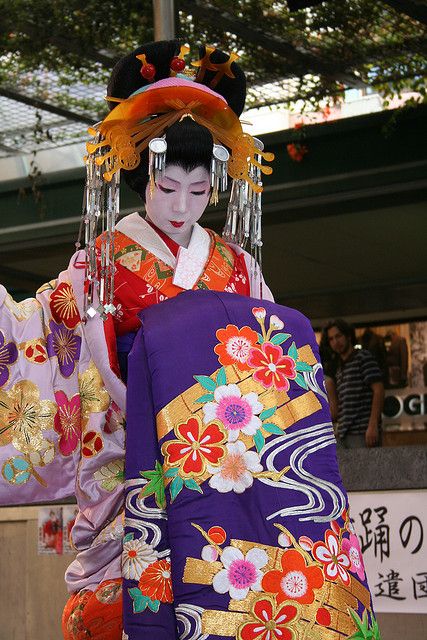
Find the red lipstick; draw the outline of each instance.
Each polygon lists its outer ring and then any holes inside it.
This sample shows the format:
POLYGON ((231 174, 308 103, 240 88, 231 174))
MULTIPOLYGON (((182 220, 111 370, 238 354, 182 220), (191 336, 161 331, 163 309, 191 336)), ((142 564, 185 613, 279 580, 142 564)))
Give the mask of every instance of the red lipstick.
POLYGON ((180 228, 184 223, 184 221, 170 221, 171 224, 176 228, 180 228))

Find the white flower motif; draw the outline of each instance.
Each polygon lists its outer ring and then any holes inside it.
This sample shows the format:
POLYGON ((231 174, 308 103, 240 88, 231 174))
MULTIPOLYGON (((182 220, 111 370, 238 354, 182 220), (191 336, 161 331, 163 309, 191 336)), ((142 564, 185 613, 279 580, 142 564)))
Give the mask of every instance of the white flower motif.
POLYGON ((263 470, 258 453, 251 451, 246 451, 245 444, 241 441, 231 443, 227 443, 227 455, 222 459, 220 467, 207 466, 208 471, 212 474, 208 485, 222 493, 233 491, 238 494, 242 493, 253 484, 253 472, 259 472, 263 470))
POLYGON ((131 539, 123 543, 122 562, 122 574, 127 579, 138 580, 146 567, 157 559, 157 553, 151 545, 147 544, 140 539, 131 539))
POLYGON ((275 315, 272 315, 270 318, 270 327, 272 327, 274 329, 280 330, 284 328, 284 322, 275 315))
POLYGON ((268 563, 268 555, 264 550, 257 548, 253 548, 249 550, 245 557, 239 549, 228 545, 224 550, 221 556, 221 561, 224 567, 213 578, 213 587, 216 592, 223 594, 229 592, 231 598, 237 600, 244 600, 248 594, 249 590, 257 592, 261 591, 261 582, 263 575, 261 569, 268 563))
POLYGON ((203 405, 204 422, 208 423, 214 420, 219 420, 227 430, 228 434, 228 441, 233 442, 237 440, 241 431, 247 435, 254 435, 262 423, 258 415, 262 411, 263 406, 258 400, 258 396, 255 392, 251 392, 242 396, 240 389, 236 384, 220 385, 215 389, 214 396, 215 402, 209 402, 203 405))

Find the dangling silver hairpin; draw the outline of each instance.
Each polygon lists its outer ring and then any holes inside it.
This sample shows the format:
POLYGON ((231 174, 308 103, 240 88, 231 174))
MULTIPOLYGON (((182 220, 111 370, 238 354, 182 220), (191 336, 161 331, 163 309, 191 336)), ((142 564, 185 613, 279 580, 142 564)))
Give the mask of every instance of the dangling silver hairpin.
MULTIPOLYGON (((262 265, 261 202, 261 192, 255 192, 251 187, 248 182, 242 179, 233 180, 227 212, 226 221, 223 232, 223 238, 228 242, 237 244, 244 249, 249 241, 252 260, 251 269, 251 281, 260 281, 260 298, 262 298, 262 280, 260 276, 262 265)), ((262 186, 262 176, 261 169, 255 164, 250 163, 248 173, 251 180, 258 186, 262 186)), ((253 137, 255 145, 261 152, 264 148, 263 141, 253 137)), ((257 163, 261 164, 262 158, 261 154, 256 154, 255 159, 257 163)))
POLYGON ((153 138, 149 143, 148 147, 149 149, 149 165, 148 169, 150 189, 150 197, 153 196, 155 186, 159 179, 163 177, 165 169, 166 161, 167 143, 165 138, 153 138))
POLYGON ((228 168, 229 152, 224 146, 215 144, 214 143, 213 148, 211 166, 211 181, 212 193, 210 203, 216 205, 218 202, 218 198, 219 192, 223 192, 227 189, 228 181, 228 177, 227 172, 228 168))

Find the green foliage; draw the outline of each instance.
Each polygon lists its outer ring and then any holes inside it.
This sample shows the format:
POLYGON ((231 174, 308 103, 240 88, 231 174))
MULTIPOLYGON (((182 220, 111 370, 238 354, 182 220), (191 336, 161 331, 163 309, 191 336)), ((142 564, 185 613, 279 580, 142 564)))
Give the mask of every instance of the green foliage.
MULTIPOLYGON (((305 107, 317 107, 322 100, 335 101, 341 98, 349 76, 380 92, 388 100, 408 89, 420 94, 411 100, 413 104, 426 99, 425 79, 426 57, 426 29, 424 25, 393 9, 384 1, 358 0, 326 1, 312 8, 290 13, 286 1, 266 0, 214 0, 203 4, 203 12, 192 17, 190 2, 179 2, 178 37, 192 46, 193 56, 200 41, 229 50, 239 51, 240 61, 247 74, 250 86, 292 78, 287 101, 293 103, 297 97, 305 107), (263 47, 257 40, 257 32, 278 39, 292 47, 286 56, 263 47), (244 32, 232 33, 211 11, 209 5, 238 22, 244 32), (309 62, 311 58, 332 69, 331 74, 309 62)), ((105 87, 113 61, 142 43, 154 39, 152 0, 124 0, 120 2, 87 0, 0 0, 0 13, 2 17, 0 44, 3 54, 0 61, 0 83, 25 92, 25 87, 31 87, 31 93, 71 110, 102 116, 106 111, 105 103, 87 96, 75 96, 66 89, 78 82, 84 85, 105 87), (53 96, 46 78, 50 71, 58 75, 59 86, 64 89, 53 96)), ((266 103, 262 92, 250 95, 249 102, 253 105, 266 103)))

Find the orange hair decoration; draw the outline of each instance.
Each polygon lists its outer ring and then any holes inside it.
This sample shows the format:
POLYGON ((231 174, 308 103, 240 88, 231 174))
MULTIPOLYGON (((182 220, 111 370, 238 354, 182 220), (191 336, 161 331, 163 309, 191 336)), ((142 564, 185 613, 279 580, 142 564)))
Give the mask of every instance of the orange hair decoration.
POLYGON ((232 178, 245 180, 257 194, 262 191, 262 186, 254 183, 249 174, 249 164, 255 165, 265 174, 270 174, 273 169, 258 162, 255 156, 261 156, 269 162, 274 159, 274 154, 261 151, 257 148, 252 136, 243 132, 241 124, 237 116, 220 96, 202 88, 193 82, 182 80, 182 84, 173 86, 162 86, 141 92, 119 103, 98 126, 93 127, 101 137, 99 141, 86 143, 89 155, 96 154, 95 162, 98 166, 108 161, 108 170, 102 174, 106 181, 110 181, 113 175, 121 169, 131 170, 140 164, 140 155, 152 138, 163 135, 166 129, 184 116, 191 116, 196 122, 205 127, 211 132, 216 143, 224 145, 230 149, 230 159, 227 171, 232 178), (105 147, 109 147, 104 154, 98 152, 105 147))

